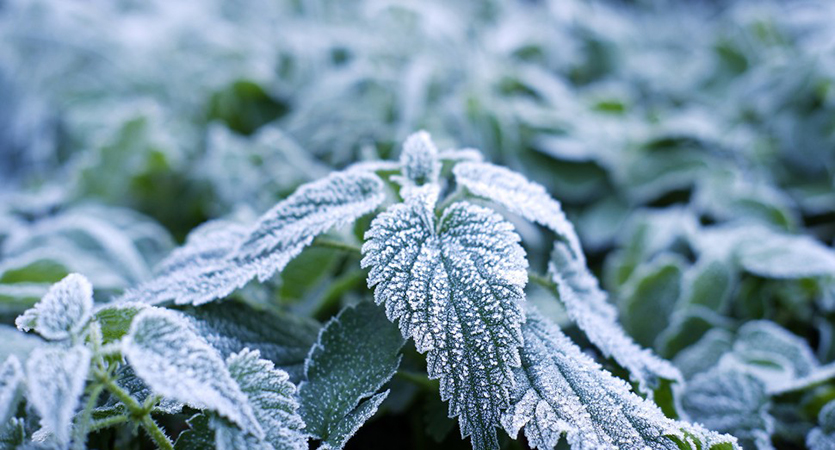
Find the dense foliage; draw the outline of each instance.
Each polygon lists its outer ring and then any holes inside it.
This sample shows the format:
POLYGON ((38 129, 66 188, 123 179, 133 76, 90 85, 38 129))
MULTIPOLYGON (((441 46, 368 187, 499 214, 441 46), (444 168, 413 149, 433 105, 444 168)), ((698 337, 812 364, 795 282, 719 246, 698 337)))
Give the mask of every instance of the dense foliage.
POLYGON ((168 2, 0 0, 0 448, 438 448, 835 449, 835 30, 835 6, 827 2, 514 1, 510 2, 274 1, 249 4, 221 0, 168 2))

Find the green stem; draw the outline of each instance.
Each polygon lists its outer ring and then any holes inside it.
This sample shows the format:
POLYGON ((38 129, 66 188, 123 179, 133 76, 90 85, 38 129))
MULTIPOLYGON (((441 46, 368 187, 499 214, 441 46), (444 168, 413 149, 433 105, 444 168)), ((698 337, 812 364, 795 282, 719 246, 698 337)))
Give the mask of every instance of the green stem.
POLYGON ((146 407, 140 404, 128 393, 116 384, 111 378, 105 381, 104 386, 128 408, 131 416, 138 419, 143 427, 155 443, 158 449, 163 450, 173 450, 173 444, 170 439, 153 420, 150 415, 150 409, 153 405, 146 407))
POLYGON ((532 271, 528 271, 528 277, 530 282, 537 284, 546 289, 556 294, 557 290, 557 285, 553 280, 546 276, 532 271))
POLYGON ((338 308, 340 300, 345 292, 359 286, 366 279, 367 273, 365 270, 355 270, 341 276, 333 281, 333 282, 318 302, 316 307, 312 314, 315 319, 322 321, 326 320, 332 316, 338 308))
POLYGON ((82 450, 86 448, 87 437, 90 432, 90 425, 92 414, 92 412, 96 405, 99 397, 105 387, 104 384, 96 383, 90 390, 89 396, 84 408, 76 421, 75 435, 73 439, 74 443, 73 448, 77 450, 82 450))
POLYGON ((106 428, 125 423, 129 421, 129 417, 126 415, 117 415, 119 416, 107 417, 109 418, 93 421, 89 426, 89 432, 92 433, 100 430, 106 428))
POLYGON ((362 254, 361 247, 357 245, 350 243, 342 241, 332 239, 324 237, 318 237, 313 241, 312 245, 318 247, 329 248, 337 250, 350 252, 360 255, 362 254))
POLYGON ((436 381, 429 379, 427 375, 404 370, 400 370, 395 373, 395 377, 407 382, 411 383, 425 390, 432 391, 438 391, 438 386, 436 381))

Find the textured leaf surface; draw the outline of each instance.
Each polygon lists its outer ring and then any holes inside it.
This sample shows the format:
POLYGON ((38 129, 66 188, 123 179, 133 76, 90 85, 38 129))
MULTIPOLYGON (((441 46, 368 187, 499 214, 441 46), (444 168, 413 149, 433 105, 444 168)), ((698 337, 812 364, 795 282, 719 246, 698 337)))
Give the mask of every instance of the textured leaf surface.
POLYGON ((819 426, 810 431, 806 439, 806 443, 810 450, 835 450, 835 401, 829 401, 821 410, 819 414, 819 426))
POLYGON ((0 424, 5 424, 14 413, 19 401, 24 379, 22 368, 18 359, 12 355, 0 366, 0 424))
POLYGON ((311 349, 305 368, 306 379, 299 385, 300 411, 306 425, 305 432, 321 440, 326 448, 341 448, 353 434, 376 410, 378 405, 387 396, 387 392, 378 393, 379 389, 392 377, 400 362, 399 352, 404 342, 395 326, 388 321, 382 311, 371 303, 366 302, 345 309, 322 329, 317 344, 311 349))
POLYGON ((403 149, 400 158, 400 162, 404 177, 412 183, 419 186, 424 184, 436 182, 440 173, 441 165, 438 155, 438 151, 427 132, 421 131, 409 136, 403 145, 403 149))
POLYGON ((83 276, 76 274, 71 274, 51 287, 42 300, 16 320, 16 324, 21 330, 26 331, 33 329, 45 338, 53 340, 67 339, 80 333, 91 317, 93 304, 93 292, 92 285, 83 276))
POLYGON ((625 330, 641 345, 654 348, 657 338, 668 326, 681 292, 682 270, 683 263, 679 258, 666 255, 662 255, 637 269, 623 288, 618 302, 625 330))
POLYGON ((582 255, 580 244, 574 229, 563 213, 560 203, 551 197, 541 185, 528 180, 522 175, 503 167, 483 162, 463 162, 456 165, 453 169, 456 182, 465 187, 474 195, 486 198, 531 221, 535 222, 548 228, 567 241, 572 251, 578 255, 582 255))
POLYGON ((687 440, 686 431, 690 434, 689 439, 699 441, 699 448, 708 448, 721 442, 731 442, 732 438, 700 430, 687 424, 666 418, 657 406, 633 393, 625 382, 611 375, 584 353, 552 324, 532 310, 523 326, 525 345, 521 352, 522 366, 513 370, 516 381, 511 404, 502 417, 502 424, 511 436, 516 436, 522 427, 531 446, 542 449, 553 449, 564 434, 572 449, 679 449, 670 436, 676 436, 680 440, 687 440))
POLYGON ((91 354, 89 350, 81 345, 69 349, 46 347, 35 349, 26 364, 28 394, 27 399, 37 412, 41 419, 41 424, 51 432, 59 443, 66 445, 69 441, 73 416, 83 392, 90 364, 91 354))
POLYGON ((139 377, 156 393, 168 398, 180 401, 195 408, 213 410, 259 438, 263 436, 263 431, 253 415, 253 411, 244 394, 232 378, 218 352, 199 337, 186 319, 171 311, 157 308, 153 308, 142 312, 134 320, 129 334, 123 342, 123 352, 139 377))
POLYGON ((106 305, 98 309, 94 315, 95 321, 100 325, 104 344, 117 341, 127 334, 130 328, 131 323, 135 316, 148 307, 145 303, 122 302, 121 302, 106 305))
POLYGON ((507 405, 509 389, 513 384, 511 368, 519 365, 518 348, 521 344, 520 323, 524 320, 521 309, 527 275, 527 261, 512 225, 490 210, 464 202, 455 203, 444 211, 439 221, 435 224, 434 201, 416 195, 403 204, 395 205, 373 221, 363 248, 363 267, 371 267, 368 279, 369 286, 375 286, 375 301, 385 305, 389 320, 398 321, 403 336, 414 338, 418 351, 427 353, 429 378, 439 378, 441 397, 450 402, 450 416, 458 416, 463 436, 471 435, 475 448, 493 447, 497 445, 494 427, 498 422, 499 410, 507 405))
POLYGON ((771 449, 771 435, 774 430, 774 420, 768 413, 769 399, 763 383, 757 378, 741 370, 725 366, 698 375, 687 383, 681 395, 681 405, 688 418, 718 432, 731 434, 737 438, 744 449, 771 449))
POLYGON ((284 314, 281 315, 256 311, 244 305, 231 302, 222 302, 184 310, 190 319, 197 333, 218 351, 225 358, 246 348, 259 351, 262 357, 273 362, 277 366, 286 371, 294 382, 298 382, 303 376, 305 359, 311 347, 316 341, 320 327, 316 322, 284 314))
MULTIPOLYGON (((245 432, 235 429, 225 431, 239 435, 234 440, 244 438, 246 442, 267 443, 270 448, 278 450, 289 449, 307 449, 307 438, 302 431, 304 424, 297 410, 299 406, 295 399, 296 387, 289 381, 287 373, 274 367, 273 363, 260 358, 260 352, 246 349, 229 357, 226 361, 230 374, 247 397, 257 419, 265 433, 263 441, 250 436, 245 436, 245 432)), ((255 448, 257 445, 249 445, 245 448, 255 448)))
POLYGON ((549 266, 549 271, 557 287, 560 300, 565 306, 569 316, 586 335, 592 343, 602 351, 605 356, 613 358, 616 362, 629 371, 632 378, 638 382, 641 390, 648 393, 659 386, 661 380, 680 380, 681 376, 676 368, 647 349, 642 349, 624 331, 617 322, 617 309, 607 302, 607 296, 600 288, 597 280, 582 261, 576 257, 565 243, 556 242, 549 266))
MULTIPOLYGON (((129 365, 123 365, 116 371, 116 384, 123 389, 141 405, 153 394, 150 387, 140 378, 136 374, 133 368, 129 365)), ((115 414, 128 412, 125 405, 116 398, 111 396, 106 403, 95 410, 98 414, 115 414)), ((154 408, 155 411, 162 412, 169 414, 177 414, 181 412, 184 405, 177 401, 167 398, 163 398, 154 408)))
POLYGON ((297 191, 265 213, 251 231, 238 224, 226 223, 212 224, 202 227, 190 236, 185 246, 177 250, 161 264, 154 279, 127 293, 121 300, 160 303, 173 300, 176 304, 190 304, 199 305, 228 295, 256 276, 263 281, 280 271, 319 235, 335 227, 343 226, 372 211, 384 200, 383 183, 380 178, 372 173, 357 171, 335 172, 323 179, 302 186, 297 191))

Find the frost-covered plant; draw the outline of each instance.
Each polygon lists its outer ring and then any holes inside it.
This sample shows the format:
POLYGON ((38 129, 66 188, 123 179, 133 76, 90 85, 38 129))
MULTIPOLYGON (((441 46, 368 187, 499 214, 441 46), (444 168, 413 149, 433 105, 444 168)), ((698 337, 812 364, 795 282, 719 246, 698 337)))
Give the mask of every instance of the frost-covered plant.
POLYGON ((473 449, 499 448, 498 427, 515 438, 522 429, 531 447, 554 448, 564 436, 572 448, 676 449, 737 448, 735 439, 677 419, 669 385, 682 381, 676 367, 639 346, 619 327, 616 313, 587 266, 577 235, 558 204, 541 186, 512 171, 483 161, 477 150, 438 150, 426 132, 417 132, 405 141, 399 161, 363 162, 304 186, 269 210, 253 226, 218 220, 193 231, 186 243, 158 265, 151 279, 131 289, 115 301, 95 308, 89 281, 74 273, 53 286, 40 302, 17 319, 18 329, 35 332, 50 342, 34 349, 24 366, 12 355, 3 366, 2 411, 9 440, 83 449, 90 433, 129 422, 142 427, 159 448, 307 448, 309 438, 319 442, 321 448, 340 448, 382 405, 391 391, 382 389, 399 369, 405 339, 425 358, 426 376, 408 370, 404 376, 437 388, 451 418, 457 418, 462 437, 470 437, 473 449), (317 333, 316 324, 284 315, 240 313, 229 301, 217 303, 256 278, 266 283, 312 246, 359 253, 375 302, 363 301, 342 310, 317 333), (569 317, 597 349, 625 372, 632 385, 608 371, 571 341, 552 320, 527 303, 525 288, 531 280, 560 300, 569 317), (545 228, 555 239, 546 275, 531 270, 515 224, 522 219, 545 228), (173 442, 154 416, 190 413, 188 428, 173 442), (351 236, 326 233, 354 222, 362 247, 351 236), (17 414, 18 392, 26 392, 27 414, 17 414))

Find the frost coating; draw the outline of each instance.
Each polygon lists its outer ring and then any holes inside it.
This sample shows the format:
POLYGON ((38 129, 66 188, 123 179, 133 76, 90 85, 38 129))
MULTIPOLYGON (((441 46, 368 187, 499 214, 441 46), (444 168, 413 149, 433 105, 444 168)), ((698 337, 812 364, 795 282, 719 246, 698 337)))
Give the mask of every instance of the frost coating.
POLYGON ((34 330, 46 339, 55 340, 67 339, 81 332, 91 318, 93 305, 93 291, 92 286, 84 276, 77 274, 70 274, 59 282, 53 285, 44 297, 32 308, 28 310, 16 320, 17 327, 24 331, 34 330))
POLYGON ((542 449, 553 449, 564 434, 572 449, 635 449, 679 449, 672 437, 679 440, 696 439, 701 443, 700 448, 710 448, 712 443, 731 442, 733 438, 701 430, 696 427, 669 419, 652 403, 635 395, 624 381, 611 375, 584 353, 552 324, 534 311, 529 311, 526 323, 522 327, 525 343, 521 353, 522 366, 514 369, 516 386, 512 394, 510 407, 503 414, 501 423, 511 436, 516 436, 523 427, 530 446, 542 449))
POLYGON ((617 321, 617 310, 607 300, 605 292, 601 290, 596 279, 583 262, 574 256, 565 243, 556 242, 548 269, 556 285, 560 300, 564 304, 569 316, 586 335, 592 343, 602 351, 605 356, 613 358, 616 362, 629 371, 631 377, 638 382, 642 392, 649 393, 658 386, 661 379, 680 381, 681 377, 680 373, 673 365, 657 356, 647 349, 642 349, 626 334, 617 321))
POLYGON ((335 172, 324 179, 304 185, 261 217, 252 229, 230 223, 201 229, 161 264, 154 279, 127 293, 121 301, 141 301, 156 304, 173 300, 177 304, 199 305, 228 295, 257 276, 262 282, 280 271, 319 235, 335 227, 343 226, 372 211, 384 200, 383 182, 376 174, 360 171, 335 172))
POLYGON ((5 424, 14 413, 20 398, 21 389, 24 381, 23 372, 19 361, 16 356, 10 355, 0 368, 0 424, 5 424))
POLYGON ((818 421, 820 426, 811 430, 807 436, 806 443, 810 450, 835 450, 835 401, 830 401, 820 410, 818 421))
POLYGON ((522 175, 503 167, 483 162, 463 162, 458 164, 452 169, 457 183, 463 186, 473 194, 493 201, 528 220, 535 222, 548 228, 567 241, 573 253, 583 259, 579 240, 573 227, 562 211, 560 203, 551 197, 543 186, 528 180, 522 175))
POLYGON ((41 347, 33 351, 26 364, 28 394, 27 399, 40 416, 42 426, 50 431, 59 443, 65 444, 69 443, 72 420, 82 394, 90 364, 91 354, 89 350, 81 345, 68 349, 53 347, 41 347))
POLYGON ((524 320, 520 306, 527 277, 527 260, 512 225, 491 210, 465 202, 455 203, 446 209, 436 224, 433 204, 416 195, 403 204, 394 205, 375 219, 366 235, 362 267, 371 267, 367 284, 375 289, 375 301, 384 305, 390 321, 398 321, 403 337, 413 337, 418 351, 427 353, 429 378, 440 379, 441 398, 449 401, 450 416, 458 416, 463 437, 471 434, 474 448, 497 447, 494 427, 498 422, 500 409, 506 406, 513 382, 511 368, 519 365, 518 348, 522 343, 520 325, 524 320))
POLYGON ((393 375, 399 365, 401 357, 399 353, 404 342, 395 326, 388 321, 381 310, 368 301, 345 309, 325 326, 320 333, 318 342, 311 348, 305 367, 305 379, 299 386, 300 412, 307 426, 305 431, 322 442, 322 448, 341 448, 363 423, 374 414, 382 400, 388 395, 388 391, 377 393, 380 389, 393 375))
POLYGON ((438 155, 438 151, 427 132, 420 131, 409 136, 403 145, 403 149, 400 158, 400 162, 403 174, 406 179, 418 186, 437 182, 441 169, 441 165, 438 155))
POLYGON ((252 408, 247 402, 247 398, 232 378, 219 354, 199 337, 187 321, 172 311, 156 308, 151 308, 139 314, 133 321, 130 332, 123 342, 123 352, 138 376, 155 392, 171 399, 180 401, 197 409, 210 409, 227 418, 260 439, 265 433, 254 416, 252 408))
POLYGON ((246 349, 227 358, 226 363, 230 374, 247 397, 255 415, 265 434, 262 441, 234 427, 225 427, 218 430, 218 441, 229 440, 246 444, 233 446, 233 448, 239 448, 275 450, 298 450, 307 449, 307 438, 302 431, 304 424, 297 411, 299 406, 294 397, 296 391, 295 387, 288 379, 287 373, 274 367, 273 363, 260 358, 260 352, 246 349))

